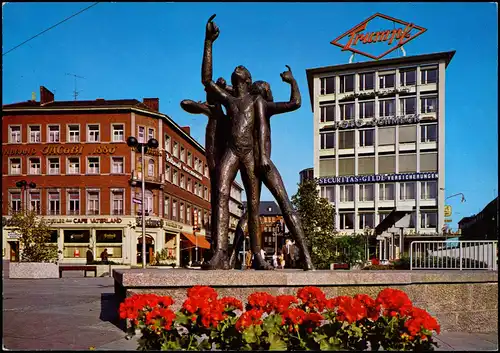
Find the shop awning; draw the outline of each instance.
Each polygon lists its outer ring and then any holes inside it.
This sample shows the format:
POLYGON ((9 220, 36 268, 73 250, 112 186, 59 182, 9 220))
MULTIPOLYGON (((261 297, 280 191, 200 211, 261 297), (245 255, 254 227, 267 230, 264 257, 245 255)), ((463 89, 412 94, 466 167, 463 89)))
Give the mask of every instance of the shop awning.
POLYGON ((199 248, 210 249, 210 243, 206 240, 204 236, 196 236, 192 234, 186 233, 181 233, 185 238, 189 240, 192 244, 196 246, 196 244, 199 248))

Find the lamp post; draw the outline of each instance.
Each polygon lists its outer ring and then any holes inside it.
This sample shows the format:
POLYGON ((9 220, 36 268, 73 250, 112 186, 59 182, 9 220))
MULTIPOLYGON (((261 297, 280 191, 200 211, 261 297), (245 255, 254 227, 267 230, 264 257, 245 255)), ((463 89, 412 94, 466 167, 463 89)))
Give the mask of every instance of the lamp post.
POLYGON ((29 188, 33 189, 36 188, 36 183, 32 182, 29 182, 29 183, 25 180, 21 180, 15 183, 17 187, 22 189, 22 192, 24 200, 24 207, 23 207, 26 213, 28 207, 27 196, 27 189, 29 188))
POLYGON ((461 195, 461 203, 465 202, 465 200, 466 202, 465 197, 463 193, 458 193, 453 195, 452 195, 445 198, 445 200, 450 199, 448 198, 454 197, 460 195, 461 195))
POLYGON ((142 214, 142 266, 144 270, 146 267, 146 242, 145 219, 145 158, 144 156, 148 149, 148 148, 157 149, 159 144, 156 139, 152 138, 146 143, 139 143, 135 137, 131 136, 127 138, 127 145, 133 148, 137 151, 141 152, 141 170, 142 192, 141 202, 142 214))

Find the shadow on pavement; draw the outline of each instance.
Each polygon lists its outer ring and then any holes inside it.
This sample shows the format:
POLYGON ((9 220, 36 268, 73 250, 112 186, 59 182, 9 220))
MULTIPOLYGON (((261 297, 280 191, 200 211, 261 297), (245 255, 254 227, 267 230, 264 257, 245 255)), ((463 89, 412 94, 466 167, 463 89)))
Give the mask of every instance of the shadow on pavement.
POLYGON ((101 293, 101 309, 99 319, 103 321, 112 323, 116 327, 125 332, 126 328, 125 321, 119 318, 119 302, 114 293, 101 293))

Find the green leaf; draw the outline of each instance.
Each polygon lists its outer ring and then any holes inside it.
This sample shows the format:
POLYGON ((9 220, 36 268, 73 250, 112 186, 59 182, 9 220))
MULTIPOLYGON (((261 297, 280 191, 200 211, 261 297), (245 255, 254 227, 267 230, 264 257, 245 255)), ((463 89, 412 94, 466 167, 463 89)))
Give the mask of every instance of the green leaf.
POLYGON ((252 326, 250 327, 245 329, 242 336, 245 342, 249 343, 256 343, 257 341, 256 332, 255 334, 254 326, 252 326))
POLYGON ((175 321, 178 323, 183 325, 188 324, 189 320, 189 318, 183 313, 179 311, 179 312, 176 313, 176 317, 175 321))
POLYGON ((320 344, 320 350, 325 351, 334 351, 341 350, 341 344, 340 340, 334 337, 331 337, 327 340, 322 340, 320 344))
POLYGON ((276 350, 285 351, 287 348, 287 344, 282 340, 280 336, 273 334, 269 334, 269 341, 270 345, 269 350, 276 350))

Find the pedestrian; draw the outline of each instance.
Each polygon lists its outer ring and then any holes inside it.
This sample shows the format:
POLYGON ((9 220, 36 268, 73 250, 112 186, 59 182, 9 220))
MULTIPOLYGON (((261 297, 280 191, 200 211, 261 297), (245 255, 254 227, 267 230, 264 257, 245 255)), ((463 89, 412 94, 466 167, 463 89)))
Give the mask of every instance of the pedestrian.
POLYGON ((279 266, 278 262, 279 258, 278 254, 275 251, 272 257, 273 265, 274 268, 278 268, 279 266))
POLYGON ((101 259, 104 264, 108 264, 108 255, 107 248, 105 248, 101 254, 101 259))
POLYGON ((265 261, 266 257, 265 258, 266 252, 265 253, 264 249, 261 248, 260 253, 261 256, 264 261, 265 261))
POLYGON ((285 266, 288 268, 292 268, 293 264, 294 252, 294 246, 290 239, 286 239, 285 245, 282 248, 282 253, 284 257, 285 262, 285 266))
POLYGON ((248 269, 251 268, 252 262, 252 254, 251 250, 248 250, 246 253, 245 260, 246 264, 246 268, 248 269))
POLYGON ((91 249, 89 245, 87 252, 86 253, 86 258, 87 264, 92 264, 93 260, 94 262, 93 253, 91 249))

